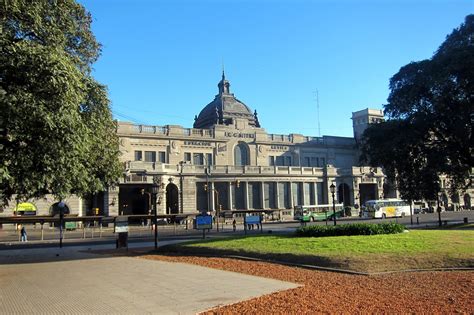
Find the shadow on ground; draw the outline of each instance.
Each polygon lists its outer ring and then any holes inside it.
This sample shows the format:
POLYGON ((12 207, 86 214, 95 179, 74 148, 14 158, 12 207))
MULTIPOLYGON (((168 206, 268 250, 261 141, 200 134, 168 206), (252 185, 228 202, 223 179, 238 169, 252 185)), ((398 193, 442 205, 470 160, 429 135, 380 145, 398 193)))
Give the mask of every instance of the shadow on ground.
POLYGON ((168 245, 159 248, 157 251, 149 251, 142 254, 155 254, 173 257, 187 256, 204 257, 211 257, 222 258, 224 257, 255 260, 261 260, 278 264, 286 265, 290 264, 309 265, 327 268, 331 268, 348 270, 351 269, 348 262, 332 260, 326 257, 310 255, 297 255, 284 253, 278 254, 259 253, 236 250, 228 250, 200 247, 189 247, 177 245, 168 245))

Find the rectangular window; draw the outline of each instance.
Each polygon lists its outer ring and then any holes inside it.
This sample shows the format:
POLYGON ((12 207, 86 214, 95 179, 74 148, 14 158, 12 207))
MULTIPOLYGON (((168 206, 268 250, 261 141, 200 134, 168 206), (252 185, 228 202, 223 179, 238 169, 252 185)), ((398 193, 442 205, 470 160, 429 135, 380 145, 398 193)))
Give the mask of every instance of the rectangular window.
POLYGON ((275 157, 273 156, 269 156, 269 166, 275 166, 275 157))
POLYGON ((286 160, 285 158, 286 162, 285 165, 288 166, 292 166, 292 158, 290 156, 286 156, 286 160))
POLYGON ((193 153, 193 164, 196 165, 204 165, 204 161, 203 154, 201 153, 193 153))
POLYGON ((284 157, 282 156, 277 156, 276 159, 276 166, 284 166, 284 157))
POLYGON ((313 183, 308 183, 309 187, 309 202, 311 205, 315 205, 316 203, 315 188, 315 184, 313 183))
POLYGON ((325 162, 325 158, 320 158, 321 163, 321 167, 325 167, 326 163, 325 162))
POLYGON ((250 209, 262 209, 261 198, 260 191, 261 187, 261 183, 257 182, 249 182, 248 185, 248 191, 249 205, 250 209))
POLYGON ((311 157, 311 166, 315 167, 319 167, 319 159, 316 157, 311 157))
POLYGON ((209 210, 208 203, 207 205, 208 198, 207 194, 208 192, 205 188, 205 182, 197 182, 196 185, 196 210, 200 211, 201 212, 205 212, 209 210))
POLYGON ((278 184, 279 208, 283 208, 287 209, 291 208, 290 203, 290 183, 288 182, 281 182, 279 183, 278 184))
POLYGON ((142 151, 135 151, 134 155, 135 157, 135 161, 142 161, 142 151))
POLYGON ((304 166, 310 167, 312 166, 311 163, 311 158, 309 157, 304 157, 304 166))
POLYGON ((321 183, 317 183, 316 186, 317 204, 323 204, 325 203, 325 199, 323 193, 323 184, 321 183))
POLYGON ((158 152, 159 155, 158 156, 159 159, 157 160, 161 163, 166 163, 166 152, 162 151, 158 152))
POLYGON ((229 204, 229 198, 228 200, 229 194, 229 186, 227 182, 214 182, 214 199, 215 209, 220 208, 224 210, 228 210, 230 209, 229 204))
POLYGON ((238 188, 237 185, 231 185, 232 197, 233 203, 232 208, 235 209, 246 209, 245 202, 245 187, 244 183, 240 183, 238 188))
POLYGON ((264 197, 265 199, 264 204, 264 208, 268 209, 270 208, 275 209, 276 207, 276 183, 272 182, 265 182, 264 185, 264 197))
POLYGON ((156 162, 156 152, 152 151, 145 151, 145 162, 156 162))
POLYGON ((187 152, 185 152, 184 155, 184 161, 188 163, 191 163, 191 153, 187 152))

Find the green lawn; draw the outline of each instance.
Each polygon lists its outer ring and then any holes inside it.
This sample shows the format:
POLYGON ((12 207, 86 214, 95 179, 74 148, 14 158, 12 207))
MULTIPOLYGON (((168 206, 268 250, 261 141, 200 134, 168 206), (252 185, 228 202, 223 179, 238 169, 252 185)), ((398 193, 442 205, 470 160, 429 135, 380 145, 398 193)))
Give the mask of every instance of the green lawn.
POLYGON ((287 236, 274 236, 270 235, 254 236, 209 241, 195 242, 174 246, 174 251, 180 251, 195 253, 236 254, 312 264, 370 272, 419 268, 474 266, 474 230, 421 230, 398 234, 365 236, 349 236, 310 238, 287 236))

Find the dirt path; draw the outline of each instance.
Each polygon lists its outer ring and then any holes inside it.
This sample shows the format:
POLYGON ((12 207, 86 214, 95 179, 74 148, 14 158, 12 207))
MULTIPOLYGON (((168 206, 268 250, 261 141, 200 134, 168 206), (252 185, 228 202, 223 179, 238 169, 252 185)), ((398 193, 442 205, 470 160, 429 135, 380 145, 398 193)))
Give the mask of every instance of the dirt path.
POLYGON ((190 263, 215 268, 304 284, 304 286, 299 288, 280 292, 212 310, 207 313, 212 314, 238 314, 243 313, 266 314, 278 314, 289 313, 293 314, 336 313, 422 313, 426 314, 441 313, 461 313, 474 314, 474 272, 428 272, 406 273, 372 276, 358 276, 328 272, 315 271, 261 262, 254 262, 223 258, 207 258, 199 257, 148 255, 143 258, 190 263))

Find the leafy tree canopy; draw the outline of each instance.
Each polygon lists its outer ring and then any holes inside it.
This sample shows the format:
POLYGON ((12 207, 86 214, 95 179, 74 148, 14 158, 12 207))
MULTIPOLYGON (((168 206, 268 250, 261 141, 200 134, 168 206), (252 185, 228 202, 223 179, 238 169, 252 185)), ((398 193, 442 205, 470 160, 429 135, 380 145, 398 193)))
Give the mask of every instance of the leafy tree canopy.
POLYGON ((99 191, 116 182, 121 170, 118 159, 119 151, 115 124, 112 118, 105 86, 99 84, 91 77, 91 66, 99 57, 100 47, 91 30, 91 16, 84 8, 73 0, 4 0, 0 5, 0 195, 2 202, 8 202, 15 193, 18 200, 34 197, 41 197, 50 192, 61 199, 72 193, 80 195, 99 191))
POLYGON ((472 128, 474 123, 474 15, 468 15, 461 26, 453 31, 430 59, 411 63, 403 67, 390 80, 390 94, 384 112, 388 119, 385 123, 374 125, 365 131, 362 149, 362 158, 372 164, 383 166, 388 174, 397 180, 399 189, 403 197, 412 200, 424 198, 434 200, 440 189, 439 174, 447 175, 450 180, 451 192, 465 188, 471 184, 470 172, 474 165, 473 138, 472 128))

